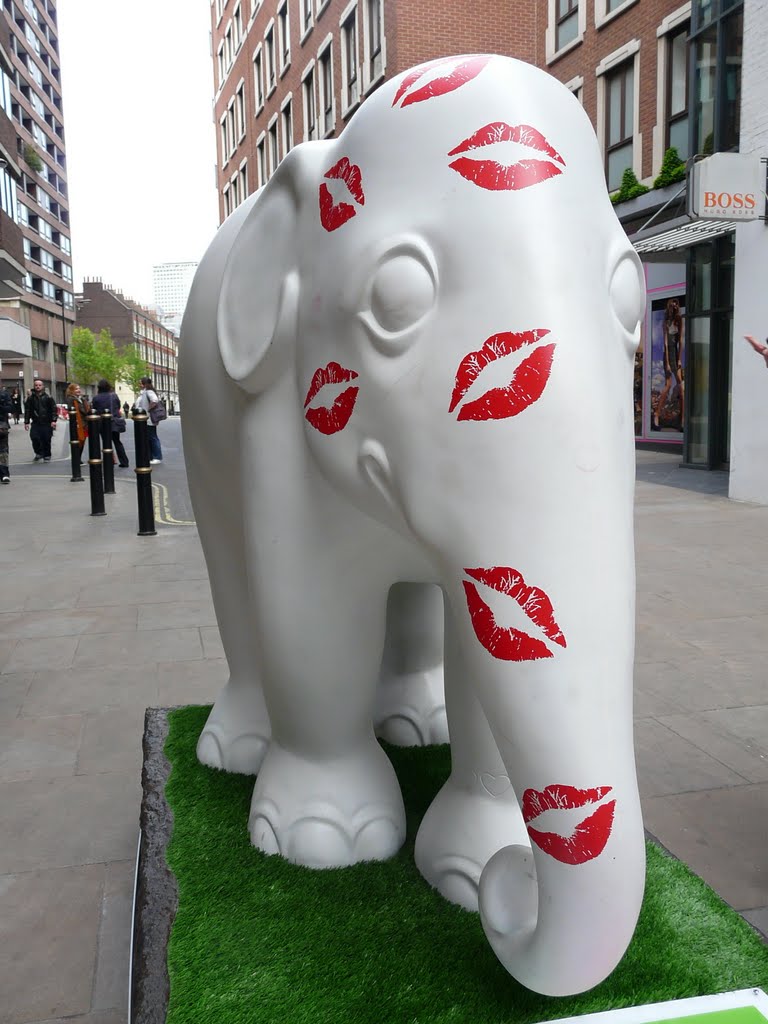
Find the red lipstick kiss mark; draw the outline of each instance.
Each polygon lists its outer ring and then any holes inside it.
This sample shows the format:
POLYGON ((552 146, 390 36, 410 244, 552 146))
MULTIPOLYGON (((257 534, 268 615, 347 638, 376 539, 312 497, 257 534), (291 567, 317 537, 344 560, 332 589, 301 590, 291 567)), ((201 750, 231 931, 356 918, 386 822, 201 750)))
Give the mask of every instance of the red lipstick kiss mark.
MULTIPOLYGON (((497 624, 491 609, 481 597, 473 583, 463 582, 467 604, 474 632, 483 647, 496 659, 508 661, 531 661, 554 657, 552 653, 543 641, 517 629, 501 627, 497 624)), ((467 575, 494 590, 513 598, 527 616, 544 634, 552 642, 564 648, 567 642, 554 618, 551 601, 544 591, 533 586, 527 586, 523 577, 517 570, 507 567, 495 567, 486 569, 463 569, 467 575)))
POLYGON ((402 81, 393 100, 392 106, 394 107, 411 86, 425 75, 441 67, 452 67, 449 73, 431 80, 405 97, 402 103, 401 108, 452 92, 477 77, 491 59, 491 55, 478 55, 454 65, 454 58, 432 61, 425 66, 409 73, 402 81))
MULTIPOLYGON (((336 204, 327 185, 323 181, 319 188, 319 204, 321 225, 329 232, 334 231, 356 215, 357 211, 354 206, 341 200, 336 204)), ((365 202, 360 168, 356 164, 351 164, 347 157, 343 157, 329 170, 325 173, 324 177, 329 180, 338 179, 344 181, 352 197, 359 206, 363 206, 365 202)))
POLYGON ((325 385, 343 383, 358 378, 357 372, 343 368, 338 362, 330 361, 325 368, 319 368, 314 374, 304 402, 306 420, 317 430, 326 435, 331 435, 340 431, 347 425, 353 412, 359 391, 358 387, 350 387, 338 395, 330 408, 321 406, 313 409, 306 408, 325 385))
MULTIPOLYGON (((458 421, 471 420, 479 421, 508 418, 519 414, 540 398, 550 377, 555 345, 551 343, 537 348, 516 367, 510 384, 505 387, 491 389, 479 398, 463 406, 459 412, 458 421)), ((479 351, 471 352, 462 360, 457 372, 448 413, 453 411, 485 367, 493 362, 522 348, 534 344, 550 333, 548 329, 536 329, 524 332, 507 332, 494 335, 487 339, 479 351)))
POLYGON ((511 126, 503 122, 492 122, 478 130, 447 154, 453 156, 473 151, 497 143, 510 141, 520 144, 544 154, 551 159, 522 159, 506 166, 491 160, 474 160, 463 156, 448 165, 467 180, 485 189, 495 191, 507 190, 516 191, 561 174, 565 161, 538 130, 528 125, 511 126))
POLYGON ((529 826, 529 822, 548 810, 567 810, 594 805, 613 789, 609 786, 583 790, 568 785, 548 785, 543 792, 529 789, 524 792, 522 803, 522 812, 530 838, 544 852, 564 864, 579 865, 595 858, 603 852, 612 831, 616 801, 612 800, 601 805, 593 812, 576 825, 571 834, 564 836, 554 832, 541 832, 529 826))

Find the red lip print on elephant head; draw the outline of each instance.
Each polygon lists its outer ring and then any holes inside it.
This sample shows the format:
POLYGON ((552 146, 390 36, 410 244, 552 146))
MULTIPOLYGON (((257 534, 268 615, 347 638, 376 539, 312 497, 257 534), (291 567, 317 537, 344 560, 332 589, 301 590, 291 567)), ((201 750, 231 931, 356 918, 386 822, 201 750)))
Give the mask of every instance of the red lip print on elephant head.
POLYGON ((304 402, 305 417, 309 424, 324 435, 332 435, 344 429, 352 416, 360 388, 355 386, 346 389, 337 395, 331 406, 320 406, 313 408, 307 408, 319 393, 327 386, 348 382, 358 378, 357 372, 345 368, 335 361, 331 361, 324 367, 318 368, 314 374, 304 402))
POLYGON ((564 864, 580 865, 594 859, 602 853, 606 846, 612 831, 616 801, 599 802, 613 790, 610 786, 582 789, 560 784, 548 785, 542 792, 530 788, 524 792, 521 809, 530 838, 542 851, 564 864), (530 827, 530 823, 546 814, 547 816, 542 823, 554 821, 559 831, 544 831, 530 827), (593 812, 580 819, 567 811, 588 808, 593 812))
MULTIPOLYGON (((356 215, 357 211, 356 207, 342 200, 335 202, 332 193, 324 181, 319 188, 319 200, 320 220, 323 227, 326 231, 331 232, 342 226, 356 215)), ((325 173, 324 177, 329 180, 340 180, 344 182, 354 202, 361 207, 366 203, 362 183, 362 174, 358 165, 350 163, 348 157, 343 157, 325 173)))
POLYGON ((528 125, 511 125, 500 121, 490 123, 480 128, 449 152, 447 156, 459 156, 448 166, 467 180, 488 191, 516 191, 532 186, 561 174, 566 162, 537 129, 528 125), (490 146, 505 142, 518 144, 540 155, 536 158, 525 155, 509 164, 503 164, 493 159, 470 159, 469 155, 490 146), (549 159, 541 159, 542 155, 549 159))
POLYGON ((403 79, 392 102, 394 108, 402 98, 401 108, 447 94, 454 91, 478 76, 492 58, 492 55, 474 55, 458 62, 456 58, 440 59, 412 71, 403 79), (431 78, 432 73, 441 69, 445 73, 431 78), (416 83, 421 83, 418 88, 409 91, 416 83))
MULTIPOLYGON (((515 367, 510 383, 504 387, 492 388, 474 400, 466 403, 459 410, 458 421, 480 421, 509 418, 518 415, 540 398, 550 377, 556 343, 551 342, 534 348, 515 367)), ((493 335, 487 339, 480 350, 468 353, 459 366, 449 408, 452 413, 486 367, 500 359, 534 346, 551 332, 547 329, 535 329, 523 332, 506 332, 493 335)))
MULTIPOLYGON (((531 661, 555 657, 545 640, 512 626, 506 627, 498 625, 493 611, 482 597, 473 583, 462 581, 473 630, 478 640, 491 656, 499 660, 510 661, 531 661)), ((515 569, 508 567, 465 568, 464 572, 471 578, 497 592, 512 598, 540 634, 552 644, 567 648, 566 640, 555 618, 551 601, 544 591, 534 586, 527 585, 522 575, 515 569)))

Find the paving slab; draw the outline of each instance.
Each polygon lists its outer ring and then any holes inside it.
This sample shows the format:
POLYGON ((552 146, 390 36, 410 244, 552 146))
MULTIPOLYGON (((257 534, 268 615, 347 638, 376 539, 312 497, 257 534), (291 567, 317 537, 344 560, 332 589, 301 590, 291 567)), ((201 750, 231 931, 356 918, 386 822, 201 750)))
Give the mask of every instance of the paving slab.
POLYGON ((90 1010, 105 872, 104 864, 92 864, 0 876, 0 1024, 16 1024, 86 1013, 90 1010))
POLYGON ((0 780, 7 782, 43 778, 66 777, 74 774, 78 750, 80 746, 84 723, 82 715, 68 715, 53 717, 0 719, 0 780))
POLYGON ((130 954, 132 913, 135 872, 135 860, 107 864, 98 938, 98 949, 91 1009, 95 1010, 108 1010, 127 1011, 129 979, 128 965, 130 954))

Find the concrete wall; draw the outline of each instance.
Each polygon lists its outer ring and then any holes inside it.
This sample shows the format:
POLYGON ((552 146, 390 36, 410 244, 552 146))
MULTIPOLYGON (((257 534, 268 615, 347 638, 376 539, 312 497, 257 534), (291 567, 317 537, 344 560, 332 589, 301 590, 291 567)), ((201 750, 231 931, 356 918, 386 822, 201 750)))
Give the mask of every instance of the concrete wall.
MULTIPOLYGON (((737 226, 733 338, 731 450, 729 496, 734 499, 768 504, 768 370, 763 360, 743 339, 744 334, 752 334, 764 343, 768 335, 768 226, 762 221, 754 221, 737 226)), ((765 56, 768 49, 768 4, 763 0, 744 0, 744 42, 742 75, 741 152, 768 157, 768 80, 765 74, 765 56)))

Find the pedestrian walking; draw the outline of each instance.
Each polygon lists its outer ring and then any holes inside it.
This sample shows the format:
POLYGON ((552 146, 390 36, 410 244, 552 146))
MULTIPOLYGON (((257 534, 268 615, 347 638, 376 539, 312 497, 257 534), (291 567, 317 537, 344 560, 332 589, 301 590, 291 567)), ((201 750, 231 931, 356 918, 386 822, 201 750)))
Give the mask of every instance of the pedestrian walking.
POLYGON ((25 430, 29 431, 34 453, 34 462, 44 461, 49 462, 51 458, 51 445, 52 437, 57 425, 58 412, 57 407, 53 399, 45 390, 42 380, 36 379, 25 406, 25 430))
POLYGON ((79 385, 73 383, 68 385, 66 392, 67 405, 71 407, 76 419, 77 427, 77 436, 81 454, 88 436, 88 426, 86 420, 87 415, 90 411, 90 406, 87 398, 83 395, 79 385))
POLYGON ((141 390, 136 401, 136 408, 141 412, 147 413, 148 417, 147 429, 150 453, 150 465, 162 464, 162 450, 157 433, 157 426, 152 421, 152 410, 159 406, 159 398, 152 385, 151 377, 142 377, 141 382, 141 390))
POLYGON ((7 389, 0 385, 0 484, 10 484, 9 463, 9 435, 10 427, 9 418, 13 413, 13 400, 7 389))
POLYGON ((13 416, 17 426, 22 416, 22 406, 20 393, 18 389, 13 390, 11 397, 13 408, 13 416))
POLYGON ((127 401, 125 401, 122 406, 123 410, 124 416, 127 419, 130 409, 129 405, 127 401))
POLYGON ((119 434, 126 430, 126 425, 119 399, 110 383, 105 379, 101 379, 97 385, 97 394, 93 397, 91 405, 93 410, 101 414, 108 412, 112 414, 112 431, 113 451, 116 455, 118 463, 121 468, 128 468, 129 461, 119 434))

